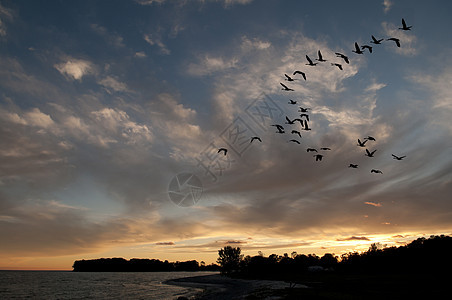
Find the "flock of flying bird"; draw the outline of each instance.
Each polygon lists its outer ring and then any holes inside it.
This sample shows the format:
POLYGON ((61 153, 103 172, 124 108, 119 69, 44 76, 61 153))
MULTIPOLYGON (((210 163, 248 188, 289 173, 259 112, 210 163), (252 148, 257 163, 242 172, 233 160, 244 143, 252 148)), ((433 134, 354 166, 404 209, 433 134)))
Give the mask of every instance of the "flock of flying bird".
MULTIPOLYGON (((286 121, 285 124, 294 125, 297 121, 301 126, 301 130, 310 131, 308 111, 312 109, 300 106, 298 112, 301 112, 300 117, 292 120, 287 116, 285 117, 286 121)), ((396 42, 395 43, 397 47, 401 47, 400 40, 394 37, 377 39, 373 34, 370 43, 377 45, 381 44, 384 40, 396 42)), ((307 65, 313 67, 320 63, 326 62, 320 50, 318 50, 317 57, 315 62, 306 54, 307 65)), ((359 46, 360 45, 355 41, 353 52, 357 54, 363 54, 366 49, 372 54, 373 47, 367 44, 359 46)), ((291 82, 298 80, 293 77, 299 74, 306 81, 307 77, 305 72, 297 70, 292 73, 292 75, 284 74, 286 81, 291 82)), ((367 136, 362 142, 359 138, 357 146, 365 148, 368 141, 377 141, 373 136, 367 136)), ((315 152, 314 157, 316 161, 321 161, 324 155, 314 148, 307 148, 306 152, 315 152)), ((272 124, 271 126, 276 127, 276 134, 285 134, 286 132, 284 126, 279 124, 272 124)), ((336 57, 341 58, 346 64, 350 63, 349 57, 339 52, 335 52, 336 57)), ((411 30, 412 26, 408 26, 402 17, 402 26, 398 29, 406 31, 411 30)), ((365 156, 370 157, 374 157, 374 155, 377 150, 369 151, 366 147, 365 152, 365 156)), ((301 131, 291 128, 290 133, 301 138, 301 131)), ((280 82, 283 91, 293 91, 295 90, 280 82)), ((344 66, 342 64, 333 62, 331 65, 336 67, 342 71, 344 66)), ((256 141, 262 142, 261 138, 257 136, 252 136, 249 143, 256 141)), ((400 160, 404 159, 407 156, 399 156, 392 154, 393 159, 400 160)), ((383 172, 378 169, 371 169, 370 173, 382 174, 383 172)), ((298 144, 302 144, 299 140, 294 138, 287 141, 298 144)), ((228 150, 225 148, 219 148, 218 153, 222 152, 225 156, 228 150)), ((354 169, 358 168, 358 164, 350 163, 348 167, 354 169)), ((328 151, 332 149, 327 147, 320 147, 319 151, 328 151)), ((296 105, 297 101, 290 99, 289 100, 288 104, 296 105)))

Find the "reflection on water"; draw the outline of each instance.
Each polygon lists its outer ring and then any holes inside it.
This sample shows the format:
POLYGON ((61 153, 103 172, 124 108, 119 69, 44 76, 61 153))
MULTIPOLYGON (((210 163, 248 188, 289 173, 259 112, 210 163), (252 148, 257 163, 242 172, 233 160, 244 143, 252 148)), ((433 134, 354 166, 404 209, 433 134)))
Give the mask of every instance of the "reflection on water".
POLYGON ((174 299, 182 295, 188 297, 200 291, 196 289, 163 284, 162 281, 178 278, 214 274, 217 272, 103 272, 72 272, 50 271, 0 271, 0 299, 23 299, 27 298, 40 299, 147 299, 174 299))

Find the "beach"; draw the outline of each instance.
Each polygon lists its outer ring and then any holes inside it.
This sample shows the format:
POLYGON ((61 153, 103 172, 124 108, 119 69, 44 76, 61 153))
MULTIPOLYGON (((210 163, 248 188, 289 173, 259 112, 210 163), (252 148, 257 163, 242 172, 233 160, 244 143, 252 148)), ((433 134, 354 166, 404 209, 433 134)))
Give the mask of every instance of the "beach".
POLYGON ((226 300, 233 299, 278 299, 271 295, 271 291, 282 289, 289 288, 289 283, 281 281, 261 280, 250 280, 230 278, 219 274, 215 274, 211 275, 189 277, 169 280, 164 282, 166 284, 203 289, 203 292, 196 295, 194 299, 201 300, 205 300, 222 299, 226 300))

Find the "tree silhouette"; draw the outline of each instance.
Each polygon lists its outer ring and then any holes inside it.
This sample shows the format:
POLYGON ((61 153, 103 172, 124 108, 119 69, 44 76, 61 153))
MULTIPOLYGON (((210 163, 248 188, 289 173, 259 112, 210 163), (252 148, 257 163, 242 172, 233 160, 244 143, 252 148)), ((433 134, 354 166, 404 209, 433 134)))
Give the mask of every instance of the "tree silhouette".
POLYGON ((217 260, 217 263, 219 263, 221 268, 221 273, 229 275, 235 272, 239 271, 240 263, 244 257, 242 256, 240 247, 234 248, 230 246, 225 246, 225 247, 219 250, 218 252, 219 256, 217 260))

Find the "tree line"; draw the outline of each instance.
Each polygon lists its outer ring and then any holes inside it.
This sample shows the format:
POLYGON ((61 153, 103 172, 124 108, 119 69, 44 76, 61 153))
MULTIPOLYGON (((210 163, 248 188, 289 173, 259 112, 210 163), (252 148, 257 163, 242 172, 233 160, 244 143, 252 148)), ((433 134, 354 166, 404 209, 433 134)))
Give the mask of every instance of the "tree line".
POLYGON ((98 258, 100 259, 82 260, 76 260, 73 265, 73 271, 78 272, 161 272, 184 271, 219 271, 220 267, 215 264, 206 265, 202 260, 200 264, 195 260, 170 262, 167 260, 163 261, 156 259, 143 259, 133 258, 129 260, 122 258, 98 258))
POLYGON ((397 273, 428 273, 439 272, 450 269, 452 265, 452 237, 441 235, 428 238, 419 238, 404 246, 383 248, 379 243, 372 244, 368 250, 362 253, 354 252, 343 254, 339 257, 328 252, 321 257, 314 254, 299 254, 292 252, 289 256, 286 252, 283 256, 273 254, 267 257, 261 253, 256 256, 242 256, 240 247, 234 248, 228 245, 218 251, 219 256, 217 262, 221 267, 221 273, 231 276, 250 278, 268 279, 291 280, 310 272, 339 272, 368 274, 397 273))

